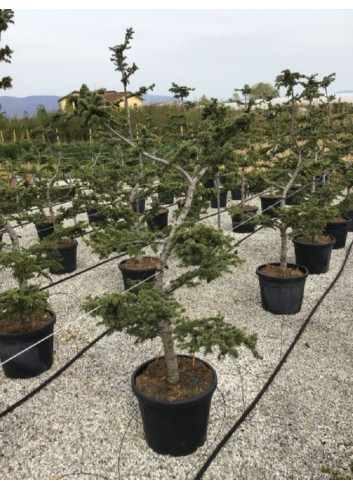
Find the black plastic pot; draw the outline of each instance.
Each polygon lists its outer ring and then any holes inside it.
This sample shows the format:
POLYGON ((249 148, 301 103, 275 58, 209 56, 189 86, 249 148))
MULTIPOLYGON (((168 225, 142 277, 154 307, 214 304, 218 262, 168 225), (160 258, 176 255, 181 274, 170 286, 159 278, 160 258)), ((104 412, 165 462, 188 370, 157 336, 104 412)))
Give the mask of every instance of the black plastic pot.
POLYGON ((291 188, 288 195, 287 196, 285 202, 285 204, 290 206, 293 205, 299 205, 300 203, 303 199, 303 194, 304 190, 299 190, 303 187, 302 186, 301 184, 294 184, 291 188))
POLYGON ((236 188, 236 189, 231 190, 231 199, 234 200, 241 200, 241 190, 240 188, 236 188))
POLYGON ((77 266, 77 250, 78 242, 74 239, 72 244, 63 246, 63 245, 57 246, 57 250, 59 254, 59 263, 63 268, 59 270, 55 270, 51 268, 49 269, 51 274, 60 274, 71 273, 76 270, 77 266))
POLYGON ((102 207, 94 207, 89 209, 88 208, 87 213, 88 219, 90 224, 98 222, 106 222, 106 217, 104 213, 102 211, 102 207))
POLYGON ((279 197, 263 195, 261 197, 260 195, 262 213, 271 217, 275 217, 275 209, 280 207, 281 198, 279 197))
POLYGON ((342 217, 343 220, 340 222, 328 222, 323 233, 334 237, 336 241, 332 249, 339 249, 345 247, 349 224, 350 224, 350 217, 342 217))
POLYGON ((133 211, 137 213, 144 214, 145 212, 145 199, 141 199, 132 203, 132 207, 133 211))
POLYGON ((192 453, 205 443, 207 436, 207 430, 212 397, 217 385, 217 376, 215 370, 207 362, 202 361, 213 372, 213 382, 209 389, 202 394, 184 401, 170 402, 159 401, 148 397, 139 391, 136 386, 136 377, 145 370, 148 364, 155 359, 146 362, 137 368, 133 374, 131 382, 133 392, 138 399, 143 425, 145 437, 148 445, 157 453, 175 456, 184 456, 192 453))
POLYGON ((232 216, 232 228, 233 232, 240 233, 249 233, 254 231, 255 230, 255 226, 252 220, 246 222, 251 216, 256 214, 258 210, 258 209, 255 205, 253 209, 245 209, 241 215, 232 216), (245 222, 242 224, 240 223, 245 222))
MULTIPOLYGON (((303 273, 302 275, 294 277, 277 277, 268 275, 262 272, 262 269, 267 265, 261 265, 255 270, 259 278, 262 305, 263 309, 274 314, 286 315, 287 314, 295 314, 300 311, 303 299, 305 282, 309 272, 305 266, 290 263, 286 265, 289 268, 299 268, 303 273)), ((279 263, 271 263, 271 265, 279 265, 279 263)))
POLYGON ((155 214, 151 215, 147 210, 146 215, 146 221, 149 228, 149 229, 153 231, 158 230, 163 230, 168 224, 168 216, 169 210, 165 208, 161 208, 157 214, 155 214))
POLYGON ((40 223, 36 223, 35 225, 39 239, 42 240, 46 237, 54 233, 54 227, 53 222, 42 222, 40 223))
MULTIPOLYGON (((6 363, 2 367, 6 376, 10 378, 29 378, 34 377, 50 369, 53 363, 53 336, 50 337, 6 363)), ((53 334, 54 325, 56 321, 56 316, 54 312, 49 310, 48 312, 52 315, 51 320, 43 326, 33 331, 8 334, 4 333, 0 333, 0 358, 2 362, 23 351, 48 336, 53 334)))
POLYGON ((207 188, 214 188, 215 186, 215 184, 214 179, 211 178, 209 179, 208 180, 204 182, 204 187, 207 188))
MULTIPOLYGON (((227 205, 227 197, 228 191, 222 190, 224 191, 220 191, 220 206, 221 208, 225 208, 227 205)), ((212 199, 211 200, 211 208, 218 208, 217 196, 212 199)))
POLYGON ((125 290, 129 290, 137 281, 144 281, 149 282, 153 280, 157 270, 157 263, 146 267, 147 268, 134 268, 128 265, 127 263, 129 259, 126 259, 119 263, 118 267, 122 274, 124 285, 125 290))
POLYGON ((348 211, 346 215, 350 218, 350 222, 348 228, 348 232, 352 232, 353 230, 353 210, 349 210, 351 211, 348 211))
POLYGON ((305 266, 308 270, 310 274, 319 274, 328 272, 332 252, 335 242, 335 238, 330 235, 331 241, 327 243, 306 243, 298 240, 296 235, 292 240, 294 245, 296 261, 297 264, 305 266))

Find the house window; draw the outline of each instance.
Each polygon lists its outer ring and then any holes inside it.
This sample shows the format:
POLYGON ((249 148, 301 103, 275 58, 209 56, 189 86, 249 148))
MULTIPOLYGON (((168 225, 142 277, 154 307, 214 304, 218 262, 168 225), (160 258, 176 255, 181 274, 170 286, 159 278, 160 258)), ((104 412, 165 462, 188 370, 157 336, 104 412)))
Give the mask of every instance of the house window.
POLYGON ((134 103, 133 107, 135 111, 136 111, 138 107, 137 104, 138 103, 134 103))

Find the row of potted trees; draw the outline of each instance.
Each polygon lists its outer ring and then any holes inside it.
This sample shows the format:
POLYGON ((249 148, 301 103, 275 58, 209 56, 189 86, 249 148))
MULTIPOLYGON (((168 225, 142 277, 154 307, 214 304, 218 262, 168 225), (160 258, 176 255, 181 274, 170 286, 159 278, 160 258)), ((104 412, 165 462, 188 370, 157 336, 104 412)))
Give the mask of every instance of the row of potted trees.
MULTIPOLYGON (((139 342, 160 336, 164 352, 164 356, 143 363, 132 375, 132 388, 138 399, 148 445, 157 452, 178 455, 189 454, 205 442, 211 398, 217 384, 217 376, 213 368, 203 360, 194 358, 193 353, 200 351, 238 356, 238 345, 246 345, 257 358, 256 337, 235 328, 220 315, 196 320, 188 318, 173 294, 177 288, 196 285, 203 280, 209 282, 234 269, 240 260, 232 245, 233 236, 197 221, 209 205, 210 193, 204 184, 207 180, 234 172, 234 184, 240 184, 240 204, 229 209, 235 224, 248 219, 250 211, 244 202, 247 184, 254 189, 256 182, 280 192, 279 206, 273 215, 254 216, 254 224, 261 223, 278 229, 281 241, 279 262, 258 266, 263 308, 277 314, 294 314, 300 310, 305 280, 309 272, 299 254, 295 265, 287 262, 289 230, 296 234, 295 242, 316 246, 333 242, 323 231, 328 220, 338 217, 342 208, 331 203, 346 188, 350 174, 349 148, 333 115, 328 98, 316 104, 328 82, 285 70, 277 77, 276 86, 286 90, 289 103, 275 107, 268 101, 265 109, 253 107, 233 113, 213 99, 203 107, 197 123, 189 123, 185 107, 183 130, 167 133, 161 138, 158 128, 140 126, 136 134, 121 123, 122 116, 112 104, 106 103, 100 92, 87 92, 76 101, 76 115, 84 123, 98 126, 108 136, 111 154, 96 152, 88 165, 79 169, 72 206, 53 212, 51 194, 54 183, 61 173, 62 161, 58 160, 55 166, 36 169, 34 181, 21 180, 13 192, 23 192, 15 207, 0 215, 0 226, 10 235, 11 249, 2 248, 0 254, 2 266, 11 266, 19 287, 1 295, 1 330, 11 322, 31 327, 35 332, 43 322, 51 323, 56 316, 49 311, 46 295, 28 283, 30 279, 48 269, 48 238, 24 250, 20 245, 10 220, 20 214, 31 220, 35 218, 26 209, 30 203, 41 209, 44 189, 55 238, 70 234, 62 225, 67 217, 73 218, 90 204, 95 203, 96 215, 88 241, 101 258, 116 252, 127 251, 130 257, 120 264, 126 291, 87 298, 84 308, 102 318, 107 327, 133 335, 139 342), (175 212, 168 227, 153 219, 167 213, 159 211, 167 196, 183 196, 183 204, 175 212), (170 283, 165 280, 165 270, 174 255, 187 270, 170 283), (296 183, 301 185, 301 205, 287 206, 286 200, 296 183), (323 172, 331 177, 325 188, 313 188, 312 181, 323 172), (153 204, 146 216, 136 204, 148 196, 153 204), (177 355, 177 344, 191 356, 177 355), (155 255, 145 257, 145 250, 151 247, 155 255), (156 387, 153 378, 164 379, 156 387), (290 282, 292 289, 278 286, 290 282), (310 181, 310 192, 304 191, 310 181), (135 288, 136 280, 144 281, 135 288)), ((125 57, 133 32, 128 29, 124 44, 115 47, 115 60, 123 77, 127 67, 125 57)), ((183 101, 191 89, 173 84, 173 93, 183 101)), ((82 226, 75 225, 69 232, 82 234, 82 226)), ((50 361, 35 375, 52 366, 50 361)), ((29 371, 13 377, 32 376, 29 371)), ((350 199, 348 195, 343 201, 349 206, 350 199)), ((14 359, 8 365, 17 365, 14 359)))

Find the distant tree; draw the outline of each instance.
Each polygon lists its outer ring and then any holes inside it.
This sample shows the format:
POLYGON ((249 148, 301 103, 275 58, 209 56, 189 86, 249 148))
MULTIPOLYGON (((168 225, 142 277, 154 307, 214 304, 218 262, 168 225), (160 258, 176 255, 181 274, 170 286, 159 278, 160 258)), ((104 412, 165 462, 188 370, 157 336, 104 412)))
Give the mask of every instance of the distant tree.
POLYGON ((279 89, 275 87, 268 83, 263 82, 259 82, 251 86, 251 90, 250 99, 256 100, 257 99, 263 99, 274 98, 279 96, 279 89))
MULTIPOLYGON (((0 9, 0 41, 1 39, 1 33, 7 30, 10 23, 14 23, 12 19, 14 15, 13 10, 7 9, 0 9)), ((4 45, 6 46, 0 48, 0 62, 2 61, 7 63, 11 63, 11 56, 13 52, 8 45, 4 45)), ((12 87, 12 81, 11 77, 7 76, 0 79, 0 89, 6 89, 12 87)))

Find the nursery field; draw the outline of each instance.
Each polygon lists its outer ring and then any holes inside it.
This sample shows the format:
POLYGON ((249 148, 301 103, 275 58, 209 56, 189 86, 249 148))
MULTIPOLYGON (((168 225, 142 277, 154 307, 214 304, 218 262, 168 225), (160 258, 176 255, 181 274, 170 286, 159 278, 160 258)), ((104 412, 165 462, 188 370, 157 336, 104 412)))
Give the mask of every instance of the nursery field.
MULTIPOLYGON (((232 233, 232 223, 228 213, 221 213, 222 229, 233 238, 243 262, 229 273, 195 288, 180 287, 174 294, 193 319, 220 313, 230 322, 250 334, 257 333, 257 348, 261 358, 257 359, 244 347, 239 347, 239 358, 219 360, 215 354, 204 357, 202 350, 196 354, 212 364, 217 372, 218 386, 213 397, 206 443, 191 455, 180 457, 158 455, 148 447, 144 439, 138 404, 131 390, 130 379, 135 367, 159 354, 160 342, 156 339, 136 345, 132 337, 120 332, 102 337, 58 376, 27 400, 7 414, 5 410, 41 385, 106 329, 80 309, 85 296, 125 290, 117 265, 121 258, 114 259, 88 271, 83 270, 100 262, 83 237, 79 237, 77 272, 52 277, 53 281, 60 281, 49 288, 50 303, 57 316, 54 341, 54 364, 50 370, 33 379, 9 379, 0 372, 0 479, 194 479, 212 454, 216 456, 201 475, 205 479, 328 479, 337 469, 342 476, 349 477, 349 468, 353 455, 351 408, 353 404, 352 375, 353 341, 351 323, 351 299, 353 260, 351 249, 352 233, 348 234, 345 248, 333 250, 329 271, 324 274, 308 276, 301 311, 293 315, 275 315, 262 309, 256 266, 278 260, 278 231, 258 227, 254 235, 232 233), (342 273, 309 320, 282 367, 272 380, 271 376, 290 347, 317 302, 334 281, 341 269, 342 273), (213 452, 243 415, 242 420, 218 453, 213 452), (244 414, 270 379, 268 387, 248 415, 244 414)), ((34 225, 29 224, 19 229, 21 244, 28 246, 38 239, 34 225)), ((165 277, 167 283, 181 273, 177 260, 171 259, 165 277)), ((1 292, 16 285, 8 270, 1 270, 1 292)), ((288 262, 294 262, 293 245, 289 243, 288 262)), ((33 280, 43 286, 50 283, 46 278, 33 280)), ((205 221, 217 225, 217 216, 213 215, 205 221)), ((176 206, 169 206, 171 222, 176 206)), ((87 221, 86 214, 80 214, 77 219, 87 221)), ((258 197, 250 202, 260 206, 258 197)), ((5 234, 2 241, 10 241, 5 234)))

